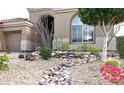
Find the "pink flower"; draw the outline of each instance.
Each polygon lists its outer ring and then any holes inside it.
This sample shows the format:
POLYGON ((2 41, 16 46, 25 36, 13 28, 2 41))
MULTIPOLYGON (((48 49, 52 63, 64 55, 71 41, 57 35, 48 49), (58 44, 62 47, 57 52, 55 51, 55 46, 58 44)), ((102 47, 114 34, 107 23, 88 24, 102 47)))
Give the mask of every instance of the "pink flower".
POLYGON ((105 76, 106 74, 106 72, 104 70, 102 73, 102 76, 105 76))
POLYGON ((100 73, 104 71, 104 67, 103 67, 101 68, 100 69, 100 73))
POLYGON ((100 68, 100 72, 102 76, 105 80, 107 79, 113 81, 119 81, 123 79, 124 79, 124 69, 123 69, 119 67, 114 67, 111 65, 105 65, 100 68))
POLYGON ((122 74, 121 76, 124 80, 124 74, 122 77, 122 74))
POLYGON ((122 77, 118 77, 118 80, 122 80, 122 77))
POLYGON ((106 80, 110 77, 108 76, 107 76, 102 77, 106 80))
POLYGON ((117 77, 111 77, 112 82, 113 81, 116 81, 117 79, 117 77))

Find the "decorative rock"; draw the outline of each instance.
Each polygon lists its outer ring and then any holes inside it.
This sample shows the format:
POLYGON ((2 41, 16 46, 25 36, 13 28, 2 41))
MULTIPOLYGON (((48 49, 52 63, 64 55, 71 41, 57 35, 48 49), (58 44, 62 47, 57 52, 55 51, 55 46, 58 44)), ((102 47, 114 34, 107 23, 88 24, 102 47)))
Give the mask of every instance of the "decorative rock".
POLYGON ((64 78, 68 80, 70 80, 70 76, 68 75, 67 74, 64 78))
POLYGON ((80 59, 83 59, 84 57, 84 55, 81 55, 80 59))
POLYGON ((46 79, 49 79, 49 76, 47 75, 42 76, 46 79))
POLYGON ((59 78, 60 81, 64 81, 64 78, 62 77, 59 78))
POLYGON ((96 61, 96 58, 91 58, 90 57, 89 62, 93 62, 96 61))
POLYGON ((63 72, 67 74, 66 77, 68 77, 71 73, 68 71, 66 70, 63 72))
POLYGON ((66 66, 66 64, 62 63, 60 65, 61 67, 66 66))
POLYGON ((38 56, 39 54, 36 52, 32 52, 33 57, 34 56, 38 56))
POLYGON ((88 58, 90 56, 88 55, 84 55, 85 58, 88 58))
POLYGON ((52 76, 53 77, 57 75, 57 74, 53 72, 54 73, 49 73, 48 76, 52 76))
POLYGON ((18 58, 24 58, 24 54, 19 54, 18 58))
MULTIPOLYGON (((41 85, 51 85, 49 84, 56 85, 70 85, 75 83, 75 81, 73 81, 71 77, 70 78, 71 73, 75 68, 76 67, 81 65, 82 64, 86 64, 89 60, 89 62, 93 62, 94 60, 98 60, 97 59, 96 55, 93 55, 93 54, 89 57, 90 52, 88 52, 83 55, 82 54, 78 55, 74 54, 76 55, 72 54, 68 53, 68 54, 62 52, 59 54, 59 58, 65 61, 65 62, 60 64, 57 66, 53 68, 48 69, 46 72, 44 72, 43 76, 45 80, 40 80, 39 83, 41 85)), ((82 83, 86 84, 92 84, 93 82, 85 80, 86 81, 82 83)), ((91 67, 93 68, 87 68, 93 70, 96 68, 91 67)), ((94 78, 98 76, 97 75, 95 76, 94 77, 94 78)), ((91 73, 87 74, 90 75, 90 74, 91 73)), ((77 81, 76 84, 78 84, 77 81)))
POLYGON ((52 68, 48 69, 49 71, 53 72, 54 70, 55 69, 52 68))
POLYGON ((34 61, 35 60, 35 56, 31 54, 26 54, 25 59, 25 60, 34 61))
POLYGON ((96 58, 96 56, 92 54, 92 55, 89 56, 92 58, 96 58))
POLYGON ((38 82, 45 82, 45 79, 42 79, 38 82))
POLYGON ((55 53, 59 54, 63 52, 61 51, 55 51, 55 53))
POLYGON ((68 85, 73 84, 73 82, 70 77, 71 72, 74 68, 79 62, 75 60, 74 61, 70 60, 66 60, 66 62, 64 63, 59 64, 59 66, 52 68, 51 68, 44 72, 42 77, 44 78, 38 82, 40 83, 38 84, 43 85, 52 85, 50 84, 55 85, 68 85))
POLYGON ((57 54, 53 52, 51 55, 53 57, 57 54))

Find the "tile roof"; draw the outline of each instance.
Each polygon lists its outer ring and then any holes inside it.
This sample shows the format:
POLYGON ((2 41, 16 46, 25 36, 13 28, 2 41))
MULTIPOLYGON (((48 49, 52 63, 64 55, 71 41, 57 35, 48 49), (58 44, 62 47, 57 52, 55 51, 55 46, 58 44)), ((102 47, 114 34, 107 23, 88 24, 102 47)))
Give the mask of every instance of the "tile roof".
POLYGON ((17 22, 28 21, 28 18, 12 18, 14 19, 10 19, 0 20, 0 24, 7 23, 17 22))

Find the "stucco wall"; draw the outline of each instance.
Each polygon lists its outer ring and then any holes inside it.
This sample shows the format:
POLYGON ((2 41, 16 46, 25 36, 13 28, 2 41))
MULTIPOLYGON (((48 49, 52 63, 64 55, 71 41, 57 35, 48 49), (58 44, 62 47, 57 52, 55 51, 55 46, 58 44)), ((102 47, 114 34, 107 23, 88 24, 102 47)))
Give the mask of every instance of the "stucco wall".
MULTIPOLYGON (((97 36, 95 45, 100 48, 103 48, 103 40, 104 42, 103 37, 98 37, 97 36)), ((116 43, 115 40, 116 42, 115 38, 113 38, 108 47, 108 50, 116 50, 116 43)))
POLYGON ((0 31, 0 51, 4 50, 4 42, 5 44, 4 36, 2 31, 0 31))
MULTIPOLYGON (((104 42, 103 37, 96 37, 96 41, 95 39, 96 43, 92 44, 89 44, 89 45, 98 47, 99 48, 103 49, 103 40, 104 42)), ((68 42, 69 44, 69 38, 58 38, 58 40, 53 40, 53 48, 56 48, 56 45, 61 45, 59 44, 61 43, 67 43, 68 42), (58 44, 56 44, 56 43, 57 43, 58 44)), ((113 38, 108 47, 108 50, 116 50, 116 43, 115 40, 116 42, 115 38, 113 38)), ((84 43, 71 43, 70 45, 71 49, 73 49, 77 47, 82 45, 84 43)))
POLYGON ((21 46, 21 50, 24 51, 30 51, 34 50, 34 46, 35 48, 34 43, 34 37, 35 39, 34 35, 35 33, 33 29, 29 27, 25 26, 23 30, 22 31, 22 35, 21 46))
MULTIPOLYGON (((103 37, 103 33, 102 35, 100 28, 97 26, 95 26, 95 32, 96 30, 95 35, 97 37, 103 37)), ((111 32, 109 36, 113 34, 114 30, 114 25, 111 30, 111 32)))
MULTIPOLYGON (((35 34, 33 24, 26 21, 27 22, 21 22, 9 23, 1 24, 0 27, 0 31, 3 32, 8 32, 13 33, 13 31, 21 31, 21 39, 20 44, 21 42, 20 46, 20 50, 23 51, 30 51, 34 50, 34 35, 35 37, 34 32, 35 34)), ((3 51, 4 50, 3 47, 4 49, 3 45, 2 47, 0 47, 3 51)), ((2 38, 2 42, 3 41, 6 39, 2 38)))
POLYGON ((51 11, 42 11, 38 12, 40 11, 36 11, 34 12, 30 12, 29 16, 29 20, 35 24, 36 24, 40 16, 45 15, 45 14, 50 15, 54 17, 54 13, 51 11))
POLYGON ((55 16, 55 31, 54 29, 55 33, 54 32, 55 36, 59 37, 68 38, 69 37, 70 38, 71 37, 70 33, 71 29, 71 21, 73 17, 74 14, 75 16, 76 12, 66 12, 62 13, 56 13, 55 16))
MULTIPOLYGON (((39 9, 35 8, 37 9, 30 9, 29 12, 30 17, 29 15, 29 17, 30 21, 36 24, 37 22, 37 18, 38 20, 39 16, 46 14, 51 15, 53 18, 54 16, 54 34, 59 40, 61 37, 63 42, 69 42, 73 48, 74 45, 75 46, 80 45, 78 44, 75 45, 71 43, 71 22, 73 18, 77 13, 77 9, 56 9, 58 8, 54 9, 56 8, 52 9, 48 9, 47 11, 44 11, 44 9, 39 9)), ((102 34, 101 34, 100 30, 96 25, 95 29, 95 33, 94 31, 95 35, 94 33, 95 44, 92 44, 97 46, 101 48, 102 48, 103 42, 102 34)), ((110 44, 109 48, 107 49, 111 50, 115 50, 115 43, 116 45, 115 39, 113 39, 110 44)), ((53 47, 54 45, 55 41, 54 43, 55 39, 53 42, 53 47)))

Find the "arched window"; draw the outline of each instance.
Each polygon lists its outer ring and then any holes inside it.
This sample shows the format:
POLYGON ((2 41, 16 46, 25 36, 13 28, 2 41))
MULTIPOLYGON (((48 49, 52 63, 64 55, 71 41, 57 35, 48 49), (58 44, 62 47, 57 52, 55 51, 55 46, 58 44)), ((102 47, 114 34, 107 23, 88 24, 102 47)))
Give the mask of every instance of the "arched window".
POLYGON ((89 43, 93 43, 94 39, 93 41, 94 37, 93 39, 94 34, 93 36, 94 28, 95 27, 87 25, 82 23, 79 17, 76 15, 72 20, 72 25, 71 23, 72 29, 71 33, 72 35, 71 34, 72 39, 72 43, 78 42, 89 43))

